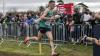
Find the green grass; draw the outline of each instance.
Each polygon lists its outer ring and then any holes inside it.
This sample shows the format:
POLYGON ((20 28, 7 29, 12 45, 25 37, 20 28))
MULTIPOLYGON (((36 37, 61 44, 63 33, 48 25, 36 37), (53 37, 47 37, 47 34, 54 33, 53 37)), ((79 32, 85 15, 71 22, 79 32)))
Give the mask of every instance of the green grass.
MULTIPOLYGON (((18 46, 18 43, 14 42, 2 42, 4 43, 0 45, 0 52, 4 52, 13 54, 20 54, 22 56, 26 56, 24 55, 28 56, 40 56, 38 54, 39 53, 38 48, 38 44, 32 44, 32 45, 28 47, 27 48, 25 44, 23 44, 20 46, 18 46)), ((56 51, 61 54, 59 55, 61 56, 94 56, 92 54, 93 50, 92 52, 92 46, 76 45, 74 45, 67 43, 68 44, 63 44, 57 47, 56 51)), ((50 56, 50 51, 51 53, 50 48, 50 46, 46 45, 42 45, 42 53, 44 54, 40 55, 41 56, 50 56)), ((11 56, 13 56, 12 54, 11 56)), ((19 55, 17 55, 17 56, 18 56, 19 55)))

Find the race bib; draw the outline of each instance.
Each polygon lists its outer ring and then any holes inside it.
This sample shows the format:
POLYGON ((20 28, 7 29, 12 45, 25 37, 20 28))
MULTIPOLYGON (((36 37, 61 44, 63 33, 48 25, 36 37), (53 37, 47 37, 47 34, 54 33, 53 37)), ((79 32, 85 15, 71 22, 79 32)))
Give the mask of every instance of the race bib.
POLYGON ((50 26, 51 21, 50 23, 50 21, 46 21, 45 24, 49 26, 50 26))

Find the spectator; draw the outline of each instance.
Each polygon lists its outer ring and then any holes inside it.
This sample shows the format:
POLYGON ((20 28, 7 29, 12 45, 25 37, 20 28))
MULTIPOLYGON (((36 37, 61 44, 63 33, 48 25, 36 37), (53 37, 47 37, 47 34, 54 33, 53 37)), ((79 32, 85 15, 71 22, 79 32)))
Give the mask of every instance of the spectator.
POLYGON ((93 56, 100 56, 100 24, 99 26, 100 22, 99 19, 100 21, 100 14, 98 13, 97 13, 93 16, 95 16, 95 18, 98 22, 98 23, 94 25, 92 30, 93 32, 93 36, 94 34, 93 38, 89 37, 88 38, 86 34, 83 39, 82 37, 82 40, 88 40, 92 42, 93 42, 93 56))
POLYGON ((73 19, 75 22, 75 24, 82 24, 81 18, 82 14, 78 12, 80 11, 76 10, 74 16, 73 14, 73 19))
POLYGON ((3 17, 2 19, 3 15, 1 13, 0 16, 0 36, 1 38, 3 34, 2 29, 3 17))
POLYGON ((28 13, 27 16, 27 20, 26 20, 29 25, 31 24, 32 25, 34 21, 35 17, 33 14, 33 17, 31 13, 28 13))
POLYGON ((73 43, 74 39, 73 37, 74 29, 74 21, 71 15, 68 15, 68 21, 67 19, 66 24, 68 28, 69 36, 69 41, 70 39, 73 43))
POLYGON ((3 14, 1 12, 0 17, 0 23, 2 24, 4 20, 3 14))
POLYGON ((82 22, 81 16, 82 18, 82 13, 80 13, 78 9, 75 9, 75 14, 73 16, 73 20, 74 20, 76 25, 75 26, 75 30, 74 31, 75 33, 74 38, 75 36, 75 40, 78 44, 79 41, 79 37, 81 36, 81 25, 79 24, 82 24, 83 20, 82 22))
POLYGON ((83 20, 83 24, 89 24, 89 20, 92 18, 90 14, 88 13, 90 12, 85 11, 87 12, 84 12, 81 19, 83 20))
POLYGON ((8 13, 5 18, 4 22, 9 22, 7 23, 11 22, 12 17, 12 13, 8 13))

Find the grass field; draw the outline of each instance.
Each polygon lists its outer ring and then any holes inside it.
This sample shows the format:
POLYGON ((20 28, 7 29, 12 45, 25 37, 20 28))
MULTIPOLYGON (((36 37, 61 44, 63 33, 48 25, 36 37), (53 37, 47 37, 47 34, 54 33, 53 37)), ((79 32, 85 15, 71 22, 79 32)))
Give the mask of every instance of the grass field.
MULTIPOLYGON (((42 52, 43 54, 42 55, 38 55, 38 51, 39 53, 38 48, 38 44, 32 44, 31 46, 27 47, 25 46, 27 45, 23 44, 20 46, 18 46, 18 43, 14 42, 4 42, 4 43, 0 45, 0 56, 50 56, 50 47, 47 45, 42 45, 42 52)), ((92 54, 93 50, 92 52, 92 46, 88 46, 80 45, 76 44, 78 45, 74 45, 67 43, 68 44, 64 44, 57 47, 56 51, 61 54, 59 55, 62 56, 93 56, 92 54)))

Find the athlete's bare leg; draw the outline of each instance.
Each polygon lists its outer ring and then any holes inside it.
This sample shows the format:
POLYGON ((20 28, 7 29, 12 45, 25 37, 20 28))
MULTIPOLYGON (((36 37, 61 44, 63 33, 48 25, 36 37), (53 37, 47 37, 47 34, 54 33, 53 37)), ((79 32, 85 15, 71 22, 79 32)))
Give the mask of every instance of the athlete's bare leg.
POLYGON ((28 37, 25 38, 24 43, 27 44, 30 39, 38 41, 42 39, 41 38, 45 35, 43 34, 39 31, 38 34, 38 36, 28 37))
POLYGON ((46 34, 50 42, 51 50, 52 54, 51 52, 51 55, 57 55, 57 53, 55 53, 54 45, 53 40, 52 32, 51 31, 47 31, 49 32, 46 32, 46 34))
MULTIPOLYGON (((57 53, 55 52, 53 40, 52 32, 51 31, 47 31, 49 32, 46 32, 46 34, 50 42, 51 50, 52 54, 51 52, 52 55, 57 55, 57 53)), ((34 36, 30 38, 28 36, 25 40, 26 42, 30 40, 30 39, 37 40, 37 41, 41 40, 41 38, 45 35, 40 32, 38 32, 38 37, 34 36)))

